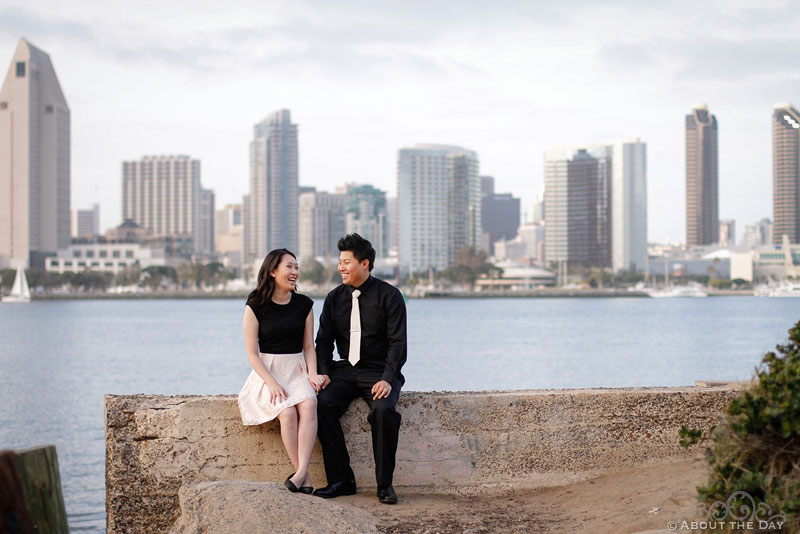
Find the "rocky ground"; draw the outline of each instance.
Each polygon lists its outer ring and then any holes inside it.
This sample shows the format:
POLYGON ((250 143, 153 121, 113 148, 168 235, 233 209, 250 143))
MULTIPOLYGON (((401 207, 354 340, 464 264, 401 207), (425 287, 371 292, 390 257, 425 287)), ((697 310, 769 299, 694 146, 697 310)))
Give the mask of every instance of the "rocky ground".
POLYGON ((695 488, 706 480, 705 464, 701 458, 682 461, 623 471, 568 485, 535 490, 518 490, 498 494, 469 496, 427 495, 398 491, 400 502, 396 506, 381 505, 372 493, 362 492, 354 496, 335 498, 336 503, 356 506, 377 516, 380 522, 379 532, 390 534, 468 534, 507 532, 523 533, 615 533, 669 532, 668 521, 692 517, 696 506, 695 488))

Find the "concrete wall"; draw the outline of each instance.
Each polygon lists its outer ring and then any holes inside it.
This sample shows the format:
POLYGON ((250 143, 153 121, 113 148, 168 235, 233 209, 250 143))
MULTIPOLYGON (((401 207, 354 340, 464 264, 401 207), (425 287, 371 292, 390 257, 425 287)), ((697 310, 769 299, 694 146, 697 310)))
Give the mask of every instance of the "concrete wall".
MULTIPOLYGON (((702 387, 449 393, 403 392, 398 407, 403 416, 394 486, 400 491, 476 493, 557 485, 605 472, 679 459, 698 452, 679 448, 678 431, 682 424, 706 429, 713 425, 736 392, 732 387, 702 387)), ((179 515, 178 490, 182 484, 216 480, 283 481, 293 470, 282 445, 276 420, 258 427, 242 427, 235 396, 107 396, 105 400, 107 527, 109 534, 128 532, 147 533, 166 532, 179 515)), ((374 488, 375 482, 366 403, 356 400, 342 420, 359 488, 374 488)), ((316 487, 325 484, 318 444, 310 471, 316 487)))

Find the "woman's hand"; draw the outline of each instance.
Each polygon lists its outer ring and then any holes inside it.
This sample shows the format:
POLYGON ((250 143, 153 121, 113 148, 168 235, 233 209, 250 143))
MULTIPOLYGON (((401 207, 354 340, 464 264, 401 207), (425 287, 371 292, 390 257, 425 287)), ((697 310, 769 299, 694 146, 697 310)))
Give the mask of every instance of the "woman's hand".
POLYGON ((288 395, 284 388, 274 380, 271 382, 264 382, 267 387, 270 395, 270 402, 273 404, 278 404, 285 401, 287 399, 288 395))
POLYGON ((319 393, 323 384, 324 384, 325 379, 324 375, 320 375, 315 373, 308 375, 308 379, 310 383, 317 393, 319 393))

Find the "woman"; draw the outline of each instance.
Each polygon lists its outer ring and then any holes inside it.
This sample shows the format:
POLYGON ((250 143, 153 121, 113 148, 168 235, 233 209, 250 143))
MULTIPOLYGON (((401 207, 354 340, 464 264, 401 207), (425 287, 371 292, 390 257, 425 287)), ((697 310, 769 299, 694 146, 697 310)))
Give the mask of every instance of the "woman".
POLYGON ((295 255, 287 249, 278 249, 268 253, 259 271, 257 288, 248 295, 243 322, 246 352, 253 369, 239 394, 238 402, 243 425, 260 425, 277 417, 280 423, 281 436, 289 457, 296 470, 283 484, 291 491, 311 494, 313 490, 308 468, 317 433, 316 395, 324 379, 317 374, 317 364, 313 338, 314 325, 311 299, 296 292, 299 269, 295 255))

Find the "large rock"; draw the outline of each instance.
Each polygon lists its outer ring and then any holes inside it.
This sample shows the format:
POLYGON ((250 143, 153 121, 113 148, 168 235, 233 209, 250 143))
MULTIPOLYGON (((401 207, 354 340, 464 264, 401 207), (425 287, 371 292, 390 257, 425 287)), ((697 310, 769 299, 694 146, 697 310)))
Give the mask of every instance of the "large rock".
POLYGON ((182 487, 179 491, 181 516, 169 532, 173 534, 218 534, 241 533, 253 534, 282 532, 296 534, 361 534, 377 532, 377 517, 357 508, 338 504, 316 497, 299 494, 291 494, 280 484, 239 481, 218 481, 201 483, 182 487))

